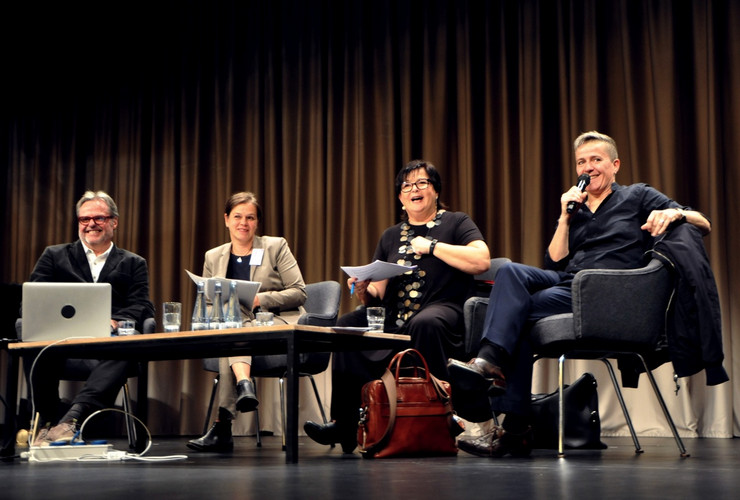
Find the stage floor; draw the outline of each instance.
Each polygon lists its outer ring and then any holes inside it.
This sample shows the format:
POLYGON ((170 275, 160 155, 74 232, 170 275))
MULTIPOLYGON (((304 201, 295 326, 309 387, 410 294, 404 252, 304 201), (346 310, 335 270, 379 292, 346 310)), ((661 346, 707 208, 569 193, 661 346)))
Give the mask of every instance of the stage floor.
MULTIPOLYGON (((299 438, 300 460, 298 464, 286 464, 279 437, 263 437, 263 448, 257 448, 255 438, 235 437, 235 451, 230 454, 195 453, 186 448, 187 437, 154 438, 152 447, 146 456, 153 458, 181 454, 188 455, 185 460, 150 462, 132 461, 39 463, 17 458, 0 463, 0 498, 103 498, 107 500, 158 498, 259 498, 277 499, 308 498, 334 499, 395 498, 413 499, 554 498, 582 499, 639 498, 702 498, 708 500, 735 498, 740 490, 740 439, 684 439, 690 458, 681 458, 672 438, 640 438, 644 453, 636 454, 630 438, 603 438, 609 449, 596 451, 569 451, 566 459, 558 459, 552 450, 535 450, 530 458, 483 459, 462 452, 456 457, 370 460, 362 458, 359 453, 344 455, 339 447, 334 449, 316 444, 305 437, 299 438)), ((126 442, 114 441, 114 449, 126 450, 126 442)))

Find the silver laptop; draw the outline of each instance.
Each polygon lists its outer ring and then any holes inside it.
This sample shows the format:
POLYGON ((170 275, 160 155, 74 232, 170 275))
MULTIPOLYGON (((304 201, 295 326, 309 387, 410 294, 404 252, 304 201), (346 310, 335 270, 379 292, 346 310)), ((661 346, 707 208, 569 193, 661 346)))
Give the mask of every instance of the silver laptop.
POLYGON ((111 333, 111 309, 112 291, 110 283, 65 283, 25 282, 22 288, 22 329, 20 333, 22 341, 44 341, 57 340, 73 337, 109 337, 111 333))

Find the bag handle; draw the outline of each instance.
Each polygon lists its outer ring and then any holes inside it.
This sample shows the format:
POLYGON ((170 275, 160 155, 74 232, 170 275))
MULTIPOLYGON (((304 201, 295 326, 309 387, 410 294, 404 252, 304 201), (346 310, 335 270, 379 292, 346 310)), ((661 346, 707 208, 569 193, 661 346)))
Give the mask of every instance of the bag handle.
MULTIPOLYGON (((442 386, 440 380, 430 373, 427 362, 418 350, 410 348, 396 354, 389 363, 388 370, 393 370, 394 363, 396 364, 395 373, 395 382, 397 382, 400 376, 401 361, 405 355, 414 355, 420 360, 424 370, 426 382, 431 382, 435 389, 440 400, 444 403, 449 402, 450 396, 442 386)), ((415 367, 419 367, 418 362, 415 367)))
MULTIPOLYGON (((400 376, 400 370, 403 358, 405 355, 416 356, 418 360, 420 360, 424 370, 425 376, 425 381, 430 381, 430 374, 427 362, 420 352, 415 349, 410 348, 396 354, 391 360, 388 366, 388 370, 393 371, 393 367, 395 363, 395 379, 398 380, 400 376)), ((419 363, 415 363, 414 368, 420 368, 419 363)))
POLYGON ((450 403, 451 396, 443 387, 440 380, 431 374, 431 380, 438 395, 441 401, 446 405, 450 403))
MULTIPOLYGON (((453 410, 451 400, 451 396, 443 386, 440 380, 430 373, 427 362, 420 352, 415 349, 411 348, 400 352, 395 355, 389 364, 388 371, 392 370, 394 362, 396 363, 395 375, 395 379, 389 378, 389 382, 383 381, 390 398, 390 393, 387 386, 392 385, 395 399, 395 386, 400 375, 401 361, 405 355, 415 356, 420 360, 425 372, 425 382, 431 384, 434 388, 440 401, 449 412, 448 419, 448 424, 451 430, 457 425, 452 418, 453 410)), ((389 426, 384 437, 392 432, 393 426, 392 424, 395 420, 395 401, 392 405, 392 412, 389 421, 389 426)), ((418 362, 414 367, 419 368, 418 362)))

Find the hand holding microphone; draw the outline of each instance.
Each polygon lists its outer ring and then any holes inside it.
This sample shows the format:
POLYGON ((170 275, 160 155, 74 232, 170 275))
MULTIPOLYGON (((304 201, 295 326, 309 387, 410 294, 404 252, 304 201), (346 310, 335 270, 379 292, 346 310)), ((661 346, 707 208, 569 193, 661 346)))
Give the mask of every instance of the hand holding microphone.
MULTIPOLYGON (((590 182, 590 176, 584 173, 579 176, 577 180, 577 188, 583 193, 590 182)), ((569 201, 566 207, 566 211, 568 214, 572 214, 576 212, 580 207, 582 203, 574 201, 569 201)))

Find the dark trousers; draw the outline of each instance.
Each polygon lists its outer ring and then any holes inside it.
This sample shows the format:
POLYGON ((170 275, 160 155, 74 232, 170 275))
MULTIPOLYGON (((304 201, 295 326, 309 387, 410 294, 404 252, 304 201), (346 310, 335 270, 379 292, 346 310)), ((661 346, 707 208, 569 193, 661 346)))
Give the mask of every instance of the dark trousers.
POLYGON ((491 290, 482 339, 503 348, 510 356, 510 363, 503 367, 507 382, 507 393, 492 400, 492 407, 495 412, 510 413, 525 416, 529 415, 532 377, 532 350, 528 338, 529 326, 539 319, 556 314, 572 312, 570 283, 573 277, 568 274, 545 270, 516 263, 507 263, 497 272, 494 285, 491 290))
MULTIPOLYGON (((380 351, 344 352, 335 353, 333 357, 331 417, 336 421, 341 433, 348 440, 356 434, 361 400, 361 390, 364 383, 381 378, 395 351, 380 351)), ((464 326, 460 308, 453 305, 440 303, 427 305, 411 318, 397 333, 407 334, 411 336, 411 347, 419 351, 425 359, 432 374, 443 380, 448 380, 446 364, 448 357, 455 357, 462 347, 461 332, 464 326)), ((365 309, 361 308, 339 318, 337 326, 367 326, 365 309)), ((386 331, 391 332, 391 320, 386 318, 386 331)))
MULTIPOLYGON (((59 417, 59 381, 63 379, 68 380, 84 380, 85 384, 71 403, 81 403, 89 405, 93 411, 102 408, 112 407, 118 394, 135 365, 129 361, 107 360, 81 360, 75 359, 69 360, 49 357, 45 359, 41 357, 34 367, 32 391, 36 412, 40 413, 40 424, 51 423, 56 424, 59 417)), ((30 374, 31 360, 24 364, 27 380, 31 380, 30 374)))

